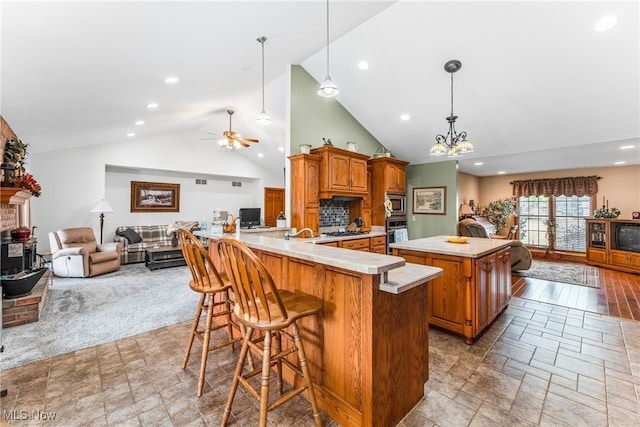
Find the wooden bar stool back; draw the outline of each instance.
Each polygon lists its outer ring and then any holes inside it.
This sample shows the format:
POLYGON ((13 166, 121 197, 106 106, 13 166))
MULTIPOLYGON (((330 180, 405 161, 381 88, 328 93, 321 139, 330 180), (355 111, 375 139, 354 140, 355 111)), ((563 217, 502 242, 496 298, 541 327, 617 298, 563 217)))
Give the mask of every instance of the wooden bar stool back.
POLYGON ((196 311, 183 361, 182 368, 186 368, 195 336, 202 342, 202 351, 197 396, 201 397, 203 390, 208 353, 219 348, 230 345, 233 351, 233 344, 242 340, 241 336, 234 338, 232 327, 238 325, 233 322, 231 317, 233 302, 228 298, 231 285, 225 274, 217 271, 209 255, 207 250, 193 234, 185 229, 179 229, 177 233, 184 257, 192 275, 192 280, 188 283, 192 290, 201 294, 196 311), (211 344, 211 332, 226 327, 228 336, 227 340, 211 344), (201 316, 203 311, 207 313, 204 328, 200 327, 201 316), (214 324, 213 319, 221 319, 214 324))
POLYGON ((304 293, 277 289, 270 273, 260 259, 247 247, 239 241, 229 238, 220 238, 218 242, 218 251, 232 286, 236 301, 234 312, 236 318, 244 326, 245 332, 241 351, 223 418, 222 425, 226 425, 231 412, 233 400, 239 383, 260 403, 260 427, 267 426, 267 412, 278 407, 307 389, 316 425, 321 426, 322 422, 317 404, 302 342, 296 320, 313 315, 320 311, 321 305, 319 299, 304 293), (282 370, 283 363, 291 369, 304 381, 293 381, 299 385, 283 395, 282 370), (253 369, 243 375, 242 371, 249 350, 262 356, 262 368, 253 369), (280 397, 269 404, 269 378, 274 365, 276 369, 280 397), (250 378, 261 373, 260 392, 250 383, 250 378), (281 336, 288 338, 291 345, 283 351, 281 336), (254 339, 253 334, 255 330, 264 332, 262 336, 254 339), (297 364, 292 362, 292 358, 287 356, 297 352, 297 364), (292 333, 284 330, 290 326, 292 333))

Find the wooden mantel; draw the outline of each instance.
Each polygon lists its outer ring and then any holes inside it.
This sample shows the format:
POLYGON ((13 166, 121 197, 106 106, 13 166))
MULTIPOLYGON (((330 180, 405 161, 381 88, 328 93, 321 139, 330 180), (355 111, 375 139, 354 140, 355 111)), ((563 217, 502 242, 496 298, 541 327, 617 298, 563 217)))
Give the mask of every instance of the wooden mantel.
POLYGON ((26 191, 21 188, 17 187, 0 187, 0 204, 15 205, 24 205, 25 203, 32 195, 30 192, 26 191))

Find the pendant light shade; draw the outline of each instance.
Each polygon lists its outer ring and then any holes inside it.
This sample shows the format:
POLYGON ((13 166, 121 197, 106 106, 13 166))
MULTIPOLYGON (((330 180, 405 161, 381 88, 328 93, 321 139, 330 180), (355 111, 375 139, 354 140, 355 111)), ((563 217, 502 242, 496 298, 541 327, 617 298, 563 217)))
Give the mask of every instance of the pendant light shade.
POLYGON ((264 103, 265 95, 264 72, 264 43, 268 39, 264 36, 257 38, 257 41, 261 44, 262 56, 262 109, 259 115, 257 116, 256 121, 258 124, 265 125, 269 124, 271 121, 265 110, 264 103))
POLYGON ((327 40, 326 46, 327 60, 327 71, 326 76, 323 82, 316 93, 320 96, 329 98, 334 97, 339 94, 339 90, 337 86, 333 80, 330 75, 329 68, 329 0, 326 0, 326 7, 327 11, 326 16, 326 24, 327 30, 326 34, 327 40))

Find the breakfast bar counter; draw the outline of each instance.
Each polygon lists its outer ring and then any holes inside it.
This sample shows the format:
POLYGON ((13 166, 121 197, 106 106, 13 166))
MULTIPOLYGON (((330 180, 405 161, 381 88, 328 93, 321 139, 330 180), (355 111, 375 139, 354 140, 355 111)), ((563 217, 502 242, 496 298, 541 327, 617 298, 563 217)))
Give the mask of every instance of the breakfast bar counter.
POLYGON ((443 268, 444 274, 431 282, 428 288, 428 305, 427 316, 430 324, 464 336, 466 344, 470 344, 506 307, 511 297, 511 240, 504 240, 470 237, 465 243, 450 243, 448 236, 437 236, 390 244, 394 255, 404 258, 407 262, 443 268))
MULTIPOLYGON (((319 407, 342 426, 396 426, 404 417, 424 396, 424 385, 429 378, 428 361, 427 282, 444 273, 440 268, 406 263, 403 258, 314 244, 306 239, 286 239, 240 233, 239 239, 254 251, 267 267, 279 288, 304 292, 318 297, 322 302, 323 308, 319 314, 299 321, 319 407)), ((209 250, 216 261, 215 241, 221 237, 196 231, 198 236, 210 238, 209 250)), ((288 382, 295 382, 295 375, 288 370, 284 375, 288 382)))

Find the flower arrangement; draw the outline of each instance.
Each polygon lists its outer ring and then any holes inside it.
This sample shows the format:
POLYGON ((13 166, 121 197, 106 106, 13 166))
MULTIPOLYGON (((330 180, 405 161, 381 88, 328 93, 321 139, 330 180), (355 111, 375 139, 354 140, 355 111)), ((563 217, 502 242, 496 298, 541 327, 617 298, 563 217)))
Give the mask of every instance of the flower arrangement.
POLYGON ((35 197, 39 197, 41 194, 41 186, 31 174, 25 173, 24 175, 17 177, 14 181, 14 186, 22 188, 28 191, 35 197))
POLYGON ((385 198, 384 204, 385 212, 386 217, 390 217, 392 214, 393 210, 393 206, 391 201, 389 198, 385 198))
POLYGON ((493 201, 486 206, 482 211, 482 216, 485 216, 489 222, 493 224, 498 232, 504 228, 508 223, 508 215, 517 215, 518 209, 515 199, 511 198, 505 198, 499 200, 493 201))
POLYGON ((597 208, 599 209, 594 210, 593 215, 594 218, 616 218, 621 214, 620 210, 614 207, 610 210, 607 208, 603 207, 601 208, 597 208))

